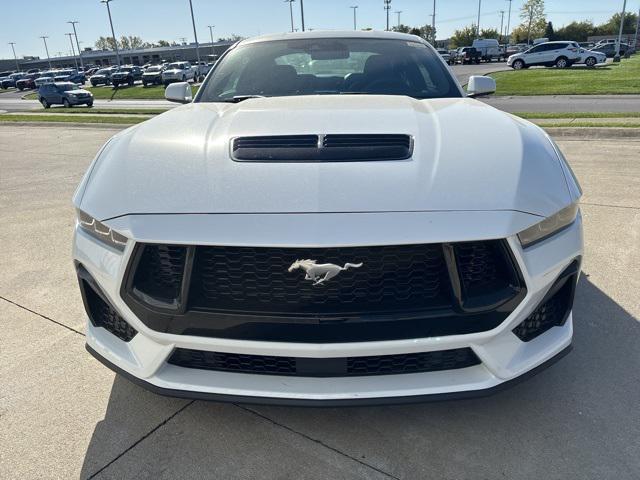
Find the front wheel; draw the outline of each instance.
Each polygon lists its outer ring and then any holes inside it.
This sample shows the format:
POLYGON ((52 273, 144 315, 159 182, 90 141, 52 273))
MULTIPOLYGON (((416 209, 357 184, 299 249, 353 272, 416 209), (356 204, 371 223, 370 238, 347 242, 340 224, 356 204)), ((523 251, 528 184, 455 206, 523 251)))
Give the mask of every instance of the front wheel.
POLYGON ((51 105, 49 103, 46 99, 42 98, 40 101, 42 105, 45 109, 49 109, 51 105))
POLYGON ((595 57, 588 57, 585 61, 585 65, 588 67, 593 67, 596 65, 597 61, 595 57))
POLYGON ((560 57, 556 60, 555 65, 556 67, 562 69, 566 68, 569 66, 570 66, 568 61, 567 58, 563 57, 560 57))
POLYGON ((87 103, 87 107, 91 108, 92 106, 93 108, 93 101, 87 103))
POLYGON ((71 108, 71 105, 68 99, 64 98, 66 99, 63 99, 63 104, 65 108, 71 108))
POLYGON ((134 80, 132 79, 131 78, 128 82, 128 84, 130 87, 134 85, 134 80))
POLYGON ((519 70, 524 68, 524 62, 521 60, 515 60, 512 65, 512 68, 515 70, 519 70))

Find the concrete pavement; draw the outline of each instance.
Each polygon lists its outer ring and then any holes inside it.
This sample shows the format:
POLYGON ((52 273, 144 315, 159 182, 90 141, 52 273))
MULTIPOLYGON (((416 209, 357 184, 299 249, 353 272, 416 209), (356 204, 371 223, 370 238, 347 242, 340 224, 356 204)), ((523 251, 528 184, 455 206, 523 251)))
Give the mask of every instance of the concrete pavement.
POLYGON ((583 209, 586 249, 584 272, 576 295, 574 351, 560 362, 527 382, 488 398, 397 407, 314 409, 248 406, 185 401, 156 396, 116 376, 83 351, 84 315, 69 252, 74 213, 70 203, 71 194, 98 148, 115 131, 96 128, 50 127, 20 127, 0 125, 0 272, 0 478, 150 478, 323 478, 370 478, 393 479, 434 478, 468 479, 505 477, 511 479, 636 479, 640 477, 640 417, 634 413, 640 393, 640 322, 640 241, 640 142, 631 140, 560 140, 561 145, 584 189, 583 209))

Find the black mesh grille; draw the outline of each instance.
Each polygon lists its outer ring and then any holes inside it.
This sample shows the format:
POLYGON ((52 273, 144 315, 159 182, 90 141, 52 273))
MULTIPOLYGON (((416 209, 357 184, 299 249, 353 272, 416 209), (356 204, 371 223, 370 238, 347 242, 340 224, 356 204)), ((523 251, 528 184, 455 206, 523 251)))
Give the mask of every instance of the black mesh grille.
POLYGON ((411 136, 400 134, 330 134, 323 137, 323 146, 327 148, 340 147, 364 147, 368 146, 383 147, 396 147, 403 148, 406 154, 411 145, 411 136))
POLYGON ((318 135, 292 135, 290 136, 265 136, 241 137, 234 139, 233 144, 234 151, 245 149, 302 148, 317 148, 318 140, 318 135))
POLYGON ((426 309, 446 305, 449 301, 448 279, 441 246, 437 244, 421 245, 309 249, 229 247, 197 247, 192 284, 191 305, 198 308, 280 313, 292 312, 303 313, 369 312, 426 309), (363 264, 360 268, 350 267, 333 280, 318 286, 305 279, 305 270, 299 269, 289 272, 289 268, 296 259, 316 259, 321 263, 332 263, 343 267, 346 263, 363 264))
POLYGON ((87 283, 83 281, 83 287, 86 300, 87 308, 90 319, 93 325, 97 327, 102 327, 123 341, 128 342, 133 339, 137 332, 134 328, 129 325, 126 321, 119 316, 117 312, 98 295, 87 283))
POLYGON ((382 356, 331 358, 305 358, 247 355, 180 349, 175 350, 168 362, 179 367, 242 373, 314 377, 388 375, 428 372, 464 368, 480 364, 480 360, 470 348, 463 348, 451 350, 382 356))
POLYGON ((535 338, 549 330, 555 326, 559 326, 563 324, 572 305, 573 291, 575 287, 575 280, 569 279, 555 294, 538 306, 535 311, 513 330, 514 334, 519 337, 522 341, 527 342, 535 338))
POLYGON ((135 289, 151 297, 170 301, 178 298, 182 283, 186 254, 186 247, 167 245, 145 245, 140 260, 134 279, 133 285, 135 289))

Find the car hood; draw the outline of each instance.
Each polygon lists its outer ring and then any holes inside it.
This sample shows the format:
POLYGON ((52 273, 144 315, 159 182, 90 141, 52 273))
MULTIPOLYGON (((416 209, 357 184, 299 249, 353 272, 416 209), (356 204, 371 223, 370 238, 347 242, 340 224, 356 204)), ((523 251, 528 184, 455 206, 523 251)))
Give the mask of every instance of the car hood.
POLYGON ((91 215, 102 220, 128 214, 165 213, 290 213, 417 211, 512 210, 547 216, 567 205, 571 200, 560 160, 550 140, 539 127, 493 108, 477 100, 462 98, 419 100, 401 96, 347 96, 341 95, 249 99, 240 103, 196 103, 177 108, 117 134, 101 151, 76 193, 75 204, 91 215), (230 158, 230 140, 238 136, 324 134, 346 134, 408 134, 414 138, 413 157, 403 161, 320 163, 262 163, 236 162, 230 158))
POLYGON ((172 74, 179 74, 187 70, 177 69, 167 69, 166 71, 165 69, 163 73, 172 74))
POLYGON ((152 72, 144 72, 143 75, 150 76, 156 76, 161 74, 163 72, 159 71, 156 71, 152 72))
POLYGON ((90 94, 92 93, 87 90, 83 89, 73 89, 75 90, 70 90, 65 93, 74 94, 90 94))

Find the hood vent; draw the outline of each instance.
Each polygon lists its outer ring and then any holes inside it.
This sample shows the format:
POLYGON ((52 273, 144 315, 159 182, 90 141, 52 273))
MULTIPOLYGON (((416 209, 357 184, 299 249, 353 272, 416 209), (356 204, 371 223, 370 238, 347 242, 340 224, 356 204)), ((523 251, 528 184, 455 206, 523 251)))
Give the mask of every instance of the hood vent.
POLYGON ((328 135, 301 135, 279 136, 241 137, 233 139, 231 148, 232 158, 237 161, 252 162, 343 162, 366 161, 387 161, 404 160, 411 157, 413 148, 412 136, 402 134, 330 134, 328 135))

